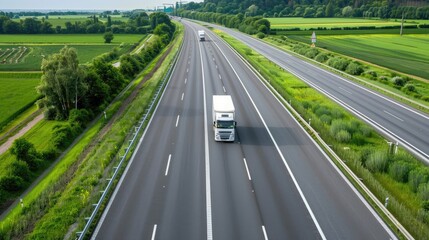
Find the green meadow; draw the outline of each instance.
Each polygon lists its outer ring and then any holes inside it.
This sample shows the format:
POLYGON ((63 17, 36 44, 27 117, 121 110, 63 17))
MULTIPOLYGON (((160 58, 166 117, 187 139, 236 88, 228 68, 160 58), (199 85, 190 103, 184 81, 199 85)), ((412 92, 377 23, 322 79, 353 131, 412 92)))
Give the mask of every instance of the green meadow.
MULTIPOLYGON (((73 25, 76 22, 83 22, 87 20, 92 18, 93 15, 49 15, 48 18, 43 21, 47 21, 52 24, 53 27, 60 26, 65 29, 65 23, 70 21, 73 25)), ((113 21, 120 21, 127 22, 129 18, 120 16, 121 15, 111 15, 112 22, 113 21)), ((30 18, 33 16, 24 16, 19 19, 16 19, 16 21, 23 20, 26 18, 30 18)), ((99 18, 99 21, 103 22, 107 22, 107 18, 99 18)), ((37 16, 36 19, 41 20, 43 19, 41 18, 45 18, 45 16, 37 16)), ((94 14, 98 17, 99 17, 99 14, 94 14)))
MULTIPOLYGON (((350 18, 266 18, 270 21, 272 29, 288 29, 299 28, 303 30, 311 28, 327 28, 350 27, 373 26, 377 27, 392 26, 400 26, 402 20, 390 20, 372 19, 350 18)), ((428 20, 406 20, 403 26, 411 25, 415 25, 423 23, 429 24, 428 20)))
POLYGON ((95 44, 112 45, 124 43, 128 43, 130 44, 139 42, 145 35, 141 34, 114 34, 114 38, 111 44, 104 44, 103 34, 2 34, 0 40, 0 44, 4 43, 11 44, 42 44, 51 44, 60 43, 67 44, 71 43, 78 44, 76 43, 85 44, 95 44))
POLYGON ((14 76, 10 73, 0 73, 0 129, 1 127, 2 123, 8 119, 12 116, 19 110, 25 108, 31 103, 38 99, 38 95, 36 91, 36 87, 40 81, 40 74, 22 74, 18 73, 18 75, 14 76))
MULTIPOLYGON (((43 58, 55 53, 58 53, 65 45, 56 44, 42 45, 25 45, 24 46, 30 49, 30 52, 23 58, 21 62, 17 63, 7 64, 0 64, 0 71, 40 71, 43 58)), ((76 49, 78 53, 78 58, 80 63, 86 63, 90 61, 95 57, 104 53, 111 51, 113 48, 119 45, 110 45, 106 44, 102 45, 84 45, 66 44, 67 46, 72 47, 76 49)), ((0 48, 9 48, 15 45, 1 45, 0 43, 0 48)))
MULTIPOLYGON (((366 34, 364 35, 325 35, 317 36, 316 46, 324 49, 367 61, 387 68, 423 78, 429 79, 429 34, 412 34, 403 36, 390 34, 366 34)), ((291 35, 287 38, 307 43, 311 43, 311 36, 303 36, 291 35)))

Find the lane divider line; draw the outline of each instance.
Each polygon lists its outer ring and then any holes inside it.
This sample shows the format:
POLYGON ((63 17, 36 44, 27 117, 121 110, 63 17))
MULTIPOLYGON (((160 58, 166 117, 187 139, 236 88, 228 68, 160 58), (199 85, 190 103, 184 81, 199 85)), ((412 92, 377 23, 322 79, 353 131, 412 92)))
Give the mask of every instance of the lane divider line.
POLYGON ((168 160, 165 173, 165 176, 169 175, 168 174, 169 169, 172 155, 170 153, 168 159, 168 160))

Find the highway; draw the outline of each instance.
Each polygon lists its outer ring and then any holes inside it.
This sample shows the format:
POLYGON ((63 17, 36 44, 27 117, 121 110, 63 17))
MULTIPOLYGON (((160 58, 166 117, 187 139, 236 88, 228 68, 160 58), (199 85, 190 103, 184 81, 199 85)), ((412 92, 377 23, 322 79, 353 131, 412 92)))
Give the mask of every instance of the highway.
POLYGON ((93 234, 92 239, 300 239, 397 239, 394 235, 326 156, 279 102, 235 54, 221 40, 206 29, 207 41, 198 42, 197 31, 203 27, 183 20, 186 29, 184 43, 179 59, 161 100, 93 234), (238 140, 233 143, 215 142, 212 129, 211 98, 215 94, 228 94, 232 96, 236 110, 238 140))
POLYGON ((350 81, 340 76, 327 71, 290 54, 240 32, 215 25, 210 25, 215 28, 219 28, 243 42, 256 51, 265 56, 284 69, 292 73, 307 83, 315 89, 326 95, 362 119, 375 127, 378 131, 387 136, 394 142, 398 142, 403 146, 412 152, 427 164, 429 164, 429 126, 429 115, 425 114, 376 92, 368 89, 350 81))

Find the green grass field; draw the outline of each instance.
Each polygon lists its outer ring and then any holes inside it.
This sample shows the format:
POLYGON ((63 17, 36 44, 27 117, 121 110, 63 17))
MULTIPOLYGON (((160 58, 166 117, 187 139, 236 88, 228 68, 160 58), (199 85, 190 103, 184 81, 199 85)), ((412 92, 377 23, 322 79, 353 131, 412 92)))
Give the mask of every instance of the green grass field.
MULTIPOLYGON (((289 29, 296 28, 305 29, 323 27, 329 28, 336 27, 348 27, 371 26, 381 27, 384 26, 400 26, 401 22, 400 20, 389 20, 371 19, 349 18, 266 18, 270 21, 272 29, 289 29)), ((422 23, 428 23, 429 21, 425 20, 406 20, 404 25, 414 25, 422 23)))
MULTIPOLYGON (((324 48, 328 50, 363 60, 391 69, 428 79, 429 79, 429 34, 402 35, 404 36, 385 34, 368 34, 364 35, 341 35, 329 36, 325 35, 317 37, 317 47, 324 48)), ((289 38, 307 43, 311 43, 311 36, 296 36, 290 35, 289 38)))
MULTIPOLYGON (((25 56, 20 63, 5 64, 0 64, 0 71, 40 71, 42 59, 47 56, 58 52, 66 45, 53 44, 48 45, 21 45, 30 48, 30 53, 25 56)), ((79 62, 82 64, 89 62, 97 56, 110 51, 115 47, 119 45, 109 45, 105 44, 101 45, 81 45, 67 44, 67 46, 75 48, 77 50, 79 62)), ((1 45, 0 43, 0 48, 12 47, 14 45, 1 45)), ((127 46, 130 47, 130 45, 127 46)))
POLYGON ((18 110, 26 106, 37 99, 38 95, 35 88, 40 82, 40 74, 30 74, 27 76, 20 74, 15 77, 11 77, 13 74, 8 74, 0 73, 0 123, 4 121, 14 114, 18 110))
MULTIPOLYGON (((62 26, 60 27, 65 28, 65 23, 68 22, 74 23, 77 21, 83 22, 92 17, 94 15, 49 15, 48 19, 44 20, 47 21, 51 23, 54 28, 57 26, 62 26)), ((112 21, 120 21, 127 22, 129 18, 120 16, 121 15, 111 15, 112 21)), ((28 18, 33 17, 31 16, 22 16, 24 17, 20 17, 20 19, 15 19, 15 21, 19 21, 28 18)), ((99 21, 103 22, 107 22, 107 18, 99 18, 99 21)), ((46 17, 45 16, 39 16, 35 17, 39 20, 43 20, 41 19, 46 17)), ((94 14, 98 17, 100 16, 96 14, 94 14)))
POLYGON ((65 44, 96 44, 113 45, 117 44, 126 43, 132 44, 140 41, 145 35, 141 34, 114 34, 114 38, 111 44, 104 44, 103 34, 31 34, 2 34, 0 40, 0 44, 42 44, 56 44, 60 43, 65 44))

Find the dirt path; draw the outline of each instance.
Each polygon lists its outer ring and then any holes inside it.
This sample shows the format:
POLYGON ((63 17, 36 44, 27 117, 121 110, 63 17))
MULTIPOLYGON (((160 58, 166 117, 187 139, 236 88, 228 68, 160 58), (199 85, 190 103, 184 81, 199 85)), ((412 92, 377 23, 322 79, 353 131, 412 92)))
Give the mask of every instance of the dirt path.
POLYGON ((4 144, 0 145, 0 154, 2 154, 8 150, 11 146, 13 142, 13 141, 22 136, 27 132, 35 125, 43 119, 44 115, 43 113, 42 113, 38 115, 25 126, 21 129, 20 129, 18 133, 13 136, 10 137, 4 144))

